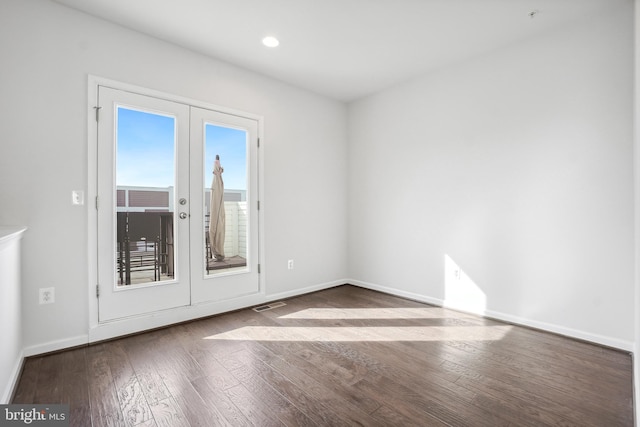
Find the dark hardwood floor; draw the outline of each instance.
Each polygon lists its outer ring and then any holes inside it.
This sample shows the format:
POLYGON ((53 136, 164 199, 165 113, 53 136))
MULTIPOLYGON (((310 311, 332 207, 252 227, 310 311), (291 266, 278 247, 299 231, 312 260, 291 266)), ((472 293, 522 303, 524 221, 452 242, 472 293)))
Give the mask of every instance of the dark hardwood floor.
POLYGON ((72 426, 279 426, 283 425, 320 426, 504 426, 632 426, 632 362, 629 354, 531 329, 514 326, 350 286, 344 286, 286 300, 286 305, 259 313, 249 309, 60 353, 27 359, 13 403, 69 403, 72 426))

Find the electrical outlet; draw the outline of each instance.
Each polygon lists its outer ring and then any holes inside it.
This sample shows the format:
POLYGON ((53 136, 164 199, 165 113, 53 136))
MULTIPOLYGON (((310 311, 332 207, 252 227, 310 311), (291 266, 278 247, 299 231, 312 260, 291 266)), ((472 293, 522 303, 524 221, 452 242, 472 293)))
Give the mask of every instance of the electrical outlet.
POLYGON ((292 260, 288 260, 288 268, 289 270, 293 270, 294 268, 294 261, 291 259, 292 260))
POLYGON ((55 290, 54 286, 49 288, 40 288, 39 291, 39 304, 50 304, 55 302, 55 290))

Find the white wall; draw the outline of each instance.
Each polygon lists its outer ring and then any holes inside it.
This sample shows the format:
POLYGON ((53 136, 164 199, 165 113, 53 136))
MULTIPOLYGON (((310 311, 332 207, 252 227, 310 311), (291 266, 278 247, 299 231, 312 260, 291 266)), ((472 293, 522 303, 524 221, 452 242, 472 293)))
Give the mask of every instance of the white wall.
POLYGON ((452 306, 475 309, 445 286, 462 287, 486 298, 486 306, 474 310, 631 350, 634 339, 634 260, 632 107, 633 103, 633 14, 631 1, 606 14, 584 20, 527 41, 427 75, 349 105, 349 274, 358 283, 452 306), (462 269, 461 280, 445 273, 445 258, 462 269))
POLYGON ((346 109, 344 105, 91 17, 45 0, 3 0, 0 4, 0 144, 0 224, 18 224, 28 226, 29 232, 24 239, 23 313, 25 347, 31 347, 86 336, 89 323, 88 312, 88 282, 88 207, 71 206, 71 190, 87 190, 87 76, 91 74, 264 116, 264 176, 265 256, 263 264, 268 295, 284 293, 346 278, 346 109), (55 286, 57 303, 41 306, 37 304, 37 288, 55 286), (287 271, 287 259, 295 258, 295 270, 287 271))

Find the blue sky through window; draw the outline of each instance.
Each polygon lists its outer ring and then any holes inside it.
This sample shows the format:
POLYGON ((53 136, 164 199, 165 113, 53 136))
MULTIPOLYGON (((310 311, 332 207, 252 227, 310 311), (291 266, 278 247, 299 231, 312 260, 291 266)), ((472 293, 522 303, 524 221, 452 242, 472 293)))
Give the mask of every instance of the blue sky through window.
MULTIPOLYGON (((116 185, 123 186, 165 187, 175 186, 175 117, 121 107, 118 107, 116 185)), ((247 189, 246 175, 247 137, 246 131, 211 124, 207 124, 205 130, 204 186, 209 189, 213 176, 212 171, 216 154, 220 155, 221 164, 224 169, 223 180, 227 189, 247 189)))
POLYGON ((175 166, 175 118, 146 112, 119 107, 117 121, 117 153, 116 182, 117 186, 137 186, 160 187, 174 186, 175 166))
POLYGON ((247 131, 210 124, 206 124, 206 129, 205 154, 205 167, 204 182, 205 188, 210 187, 213 177, 213 167, 216 154, 220 156, 221 165, 224 168, 223 179, 226 189, 231 189, 246 190, 247 186, 246 179, 246 165, 247 135, 247 131))

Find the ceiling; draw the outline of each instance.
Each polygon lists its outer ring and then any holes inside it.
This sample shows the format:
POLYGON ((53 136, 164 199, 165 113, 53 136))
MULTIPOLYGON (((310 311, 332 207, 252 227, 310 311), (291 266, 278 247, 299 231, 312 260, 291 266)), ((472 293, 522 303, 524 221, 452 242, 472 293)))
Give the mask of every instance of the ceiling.
POLYGON ((592 14, 596 14, 630 0, 179 0, 52 0, 59 3, 186 48, 312 91, 345 102, 354 100, 440 67, 508 45, 592 14), (260 41, 269 34, 280 39, 280 46, 273 48, 264 47, 260 41))

